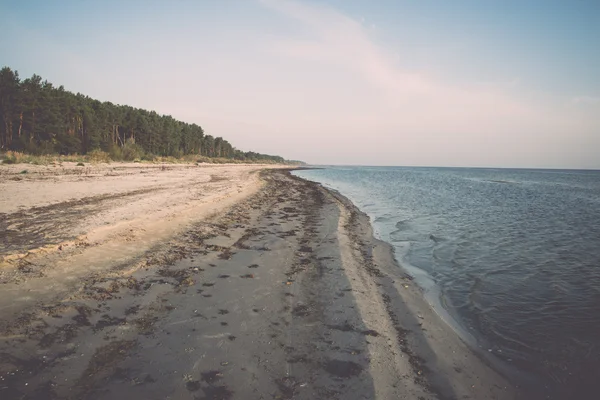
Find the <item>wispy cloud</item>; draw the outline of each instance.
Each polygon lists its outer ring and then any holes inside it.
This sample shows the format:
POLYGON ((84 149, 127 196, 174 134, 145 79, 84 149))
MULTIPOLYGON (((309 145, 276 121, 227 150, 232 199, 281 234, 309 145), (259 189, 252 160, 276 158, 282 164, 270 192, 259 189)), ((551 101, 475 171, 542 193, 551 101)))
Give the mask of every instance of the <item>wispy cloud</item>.
MULTIPOLYGON (((276 39, 272 49, 280 54, 304 62, 356 73, 360 80, 376 90, 362 102, 369 116, 358 121, 361 130, 370 129, 385 144, 408 147, 413 151, 434 151, 439 158, 441 150, 454 151, 473 145, 484 151, 468 153, 466 163, 484 163, 487 156, 514 162, 515 154, 522 154, 520 162, 526 162, 526 157, 539 155, 540 150, 557 155, 573 144, 573 134, 581 133, 581 141, 588 141, 594 128, 598 132, 598 119, 582 119, 572 114, 555 99, 527 92, 525 84, 517 79, 495 83, 454 83, 423 72, 415 72, 403 66, 403 55, 378 43, 363 24, 329 7, 290 0, 260 0, 263 5, 300 24, 306 29, 306 35, 290 36, 276 39), (399 142, 396 137, 403 137, 405 142, 399 142), (485 151, 492 151, 491 155, 484 155, 485 151)), ((578 97, 576 103, 592 103, 595 99, 588 97, 578 97)), ((339 99, 343 102, 356 101, 351 99, 339 99)), ((360 86, 357 81, 347 84, 360 86)))
POLYGON ((333 64, 338 68, 354 70, 361 73, 363 79, 378 87, 380 92, 391 105, 405 106, 409 105, 414 109, 418 105, 425 108, 428 116, 435 114, 448 118, 452 115, 459 115, 481 118, 483 112, 489 117, 511 114, 521 115, 532 111, 528 106, 511 98, 505 93, 506 85, 474 85, 470 87, 453 86, 421 73, 412 72, 401 68, 402 55, 389 51, 372 40, 362 24, 330 8, 287 0, 260 0, 263 4, 274 9, 291 18, 301 22, 311 29, 314 39, 308 40, 289 38, 284 38, 276 43, 276 49, 283 54, 301 59, 333 64))

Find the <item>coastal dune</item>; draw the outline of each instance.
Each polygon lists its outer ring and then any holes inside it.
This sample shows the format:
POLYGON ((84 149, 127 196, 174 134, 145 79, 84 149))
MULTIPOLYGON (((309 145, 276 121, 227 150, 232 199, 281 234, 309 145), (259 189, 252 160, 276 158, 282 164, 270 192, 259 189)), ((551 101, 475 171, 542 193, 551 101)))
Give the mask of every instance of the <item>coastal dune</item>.
POLYGON ((0 270, 0 398, 287 399, 454 399, 527 399, 467 346, 433 311, 412 279, 396 265, 390 246, 374 238, 368 218, 340 194, 293 176, 285 169, 253 165, 220 166, 121 164, 89 167, 28 167, 27 173, 21 174, 22 166, 2 166, 0 180, 0 220, 2 263, 0 270))

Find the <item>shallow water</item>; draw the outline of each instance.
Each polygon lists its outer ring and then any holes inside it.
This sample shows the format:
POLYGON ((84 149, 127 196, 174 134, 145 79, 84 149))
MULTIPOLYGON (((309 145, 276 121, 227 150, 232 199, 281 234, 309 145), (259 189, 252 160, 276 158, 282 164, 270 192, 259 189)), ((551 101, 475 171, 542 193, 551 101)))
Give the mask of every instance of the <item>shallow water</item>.
POLYGON ((296 171, 296 175, 321 183, 342 193, 370 216, 376 235, 394 246, 398 262, 426 286, 433 281, 428 293, 435 293, 434 305, 443 306, 458 324, 475 338, 478 345, 525 374, 535 377, 535 382, 554 398, 577 394, 585 398, 600 385, 600 171, 436 168, 382 167, 334 167, 317 170, 296 171))

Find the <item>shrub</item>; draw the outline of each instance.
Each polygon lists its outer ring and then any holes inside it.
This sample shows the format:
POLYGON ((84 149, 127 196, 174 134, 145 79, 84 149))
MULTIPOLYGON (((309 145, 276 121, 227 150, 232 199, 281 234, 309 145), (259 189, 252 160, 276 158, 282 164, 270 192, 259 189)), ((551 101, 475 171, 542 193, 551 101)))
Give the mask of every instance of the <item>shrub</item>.
POLYGON ((118 161, 122 161, 123 159, 123 154, 122 149, 118 145, 112 144, 110 147, 108 152, 111 160, 118 161))
POLYGON ((122 148, 122 159, 128 161, 132 161, 136 159, 140 159, 144 153, 142 148, 133 141, 134 140, 129 139, 122 148))
POLYGON ((99 163, 109 163, 111 160, 109 153, 97 149, 88 153, 88 158, 90 162, 99 163))
POLYGON ((27 156, 23 153, 14 151, 9 151, 6 153, 6 157, 4 161, 4 164, 17 164, 27 162, 29 158, 29 156, 27 156))

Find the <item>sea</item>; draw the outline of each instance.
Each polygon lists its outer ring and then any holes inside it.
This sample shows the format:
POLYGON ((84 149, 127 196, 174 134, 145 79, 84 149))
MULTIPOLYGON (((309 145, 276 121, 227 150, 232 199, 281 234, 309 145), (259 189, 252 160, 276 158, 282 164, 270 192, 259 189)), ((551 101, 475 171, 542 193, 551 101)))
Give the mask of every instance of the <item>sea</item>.
POLYGON ((338 191, 369 216, 377 237, 393 246, 398 266, 414 277, 432 306, 472 346, 487 353, 522 385, 527 385, 543 394, 544 398, 600 399, 600 171, 570 170, 395 167, 338 167, 294 171, 296 175, 338 191))

